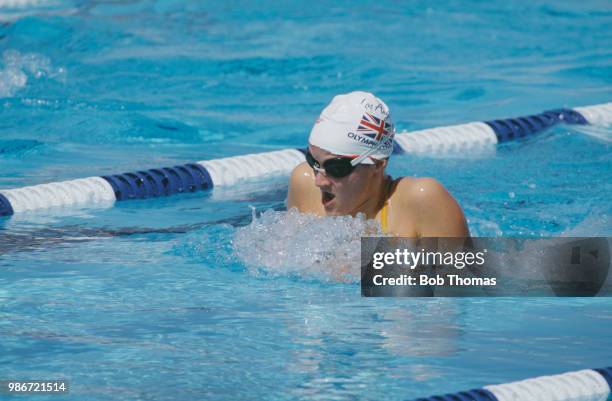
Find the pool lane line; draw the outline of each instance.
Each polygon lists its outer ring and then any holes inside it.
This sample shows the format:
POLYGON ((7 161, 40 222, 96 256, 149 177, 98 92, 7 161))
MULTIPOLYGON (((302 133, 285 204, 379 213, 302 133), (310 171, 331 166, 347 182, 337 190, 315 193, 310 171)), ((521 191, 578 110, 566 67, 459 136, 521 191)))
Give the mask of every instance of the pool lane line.
MULTIPOLYGON (((50 207, 80 206, 136 199, 146 199, 182 193, 210 190, 216 186, 231 186, 244 179, 278 175, 288 175, 296 165, 304 161, 304 149, 288 149, 269 152, 202 161, 169 167, 156 168, 132 172, 44 184, 12 189, 0 190, 0 217, 50 207)), ((558 109, 528 116, 471 123, 400 133, 395 136, 393 154, 429 154, 453 152, 467 152, 475 149, 529 137, 560 123, 603 126, 612 125, 612 103, 570 109, 558 109)))
POLYGON ((412 401, 607 401, 612 392, 612 367, 596 369, 588 369, 550 376, 544 376, 503 384, 485 386, 481 389, 476 389, 450 394, 420 398, 412 401))

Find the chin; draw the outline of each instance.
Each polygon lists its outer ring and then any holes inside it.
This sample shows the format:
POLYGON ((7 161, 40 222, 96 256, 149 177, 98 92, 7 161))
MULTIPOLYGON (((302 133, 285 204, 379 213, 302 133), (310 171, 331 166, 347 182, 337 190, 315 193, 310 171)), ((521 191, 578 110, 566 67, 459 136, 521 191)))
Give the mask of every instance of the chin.
POLYGON ((325 208, 326 214, 329 216, 341 216, 347 215, 351 214, 347 211, 345 211, 336 207, 333 206, 329 208, 325 208))
POLYGON ((336 210, 333 208, 324 208, 325 211, 327 216, 336 216, 341 214, 336 210))
POLYGON ((337 209, 337 208, 332 205, 333 206, 327 207, 324 206, 324 209, 326 213, 326 215, 331 216, 338 216, 343 214, 337 209))

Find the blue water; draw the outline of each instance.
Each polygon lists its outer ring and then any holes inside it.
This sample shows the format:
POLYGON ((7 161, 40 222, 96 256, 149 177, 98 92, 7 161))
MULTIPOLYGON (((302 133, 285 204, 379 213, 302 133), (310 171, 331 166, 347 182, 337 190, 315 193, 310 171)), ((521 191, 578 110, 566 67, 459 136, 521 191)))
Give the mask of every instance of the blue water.
MULTIPOLYGON (((389 103, 400 131, 529 114, 553 108, 596 104, 612 101, 612 9, 608 1, 441 2, 302 2, 284 5, 273 2, 241 3, 157 1, 104 2, 56 0, 0 9, 0 189, 305 145, 311 123, 334 94, 358 89, 372 91, 389 103)), ((259 241, 243 228, 251 222, 251 207, 283 213, 286 185, 282 179, 222 191, 88 208, 46 211, 0 219, 0 379, 69 379, 72 399, 102 400, 251 399, 407 399, 571 370, 612 365, 612 302, 607 299, 362 299, 357 284, 311 277, 304 269, 251 269, 237 245, 259 241)), ((596 137, 563 125, 527 141, 500 146, 495 152, 439 157, 397 157, 389 165, 392 175, 434 176, 462 203, 474 236, 612 235, 612 175, 611 128, 596 137)), ((286 252, 298 251, 305 236, 285 239, 286 252)), ((320 237, 329 236, 334 224, 323 222, 320 237)))

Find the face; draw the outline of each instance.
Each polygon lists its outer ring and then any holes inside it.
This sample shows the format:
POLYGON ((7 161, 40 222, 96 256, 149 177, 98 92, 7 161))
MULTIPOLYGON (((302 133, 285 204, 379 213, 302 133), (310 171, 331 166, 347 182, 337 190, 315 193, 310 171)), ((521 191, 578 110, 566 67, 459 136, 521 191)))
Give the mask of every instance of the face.
MULTIPOLYGON (((376 189, 374 184, 378 182, 378 178, 383 175, 386 161, 381 161, 374 165, 368 165, 360 164, 347 176, 340 178, 331 177, 319 172, 315 172, 315 185, 321 190, 321 201, 325 210, 328 215, 354 215, 362 211, 372 198, 371 194, 376 189)), ((313 157, 322 165, 328 160, 339 156, 314 146, 310 145, 309 149, 313 157)))

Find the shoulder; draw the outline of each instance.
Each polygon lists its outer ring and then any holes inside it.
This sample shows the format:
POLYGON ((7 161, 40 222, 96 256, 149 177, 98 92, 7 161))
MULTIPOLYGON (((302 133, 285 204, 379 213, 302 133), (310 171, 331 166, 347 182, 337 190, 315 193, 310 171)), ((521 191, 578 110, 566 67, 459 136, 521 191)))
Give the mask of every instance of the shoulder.
POLYGON ((290 178, 291 182, 311 182, 314 178, 314 174, 311 168, 305 161, 299 164, 292 170, 290 178))
POLYGON ((317 187, 313 184, 315 179, 313 170, 310 167, 306 162, 302 162, 293 169, 291 173, 289 182, 290 190, 299 191, 309 191, 317 187))
POLYGON ((433 201, 443 201, 453 197, 440 182, 433 178, 427 177, 420 178, 402 177, 397 182, 395 191, 401 203, 413 206, 421 205, 425 205, 433 201))
POLYGON ((468 235, 464 214, 458 203, 446 188, 438 181, 432 178, 415 178, 405 177, 398 180, 394 194, 398 203, 404 212, 410 215, 410 220, 414 222, 416 229, 420 236, 429 237, 452 237, 468 235))
POLYGON ((297 208, 300 212, 314 212, 316 208, 317 203, 320 196, 320 192, 314 183, 314 172, 306 162, 303 162, 294 168, 290 176, 289 183, 289 187, 287 201, 287 208, 290 209, 293 207, 297 208))

